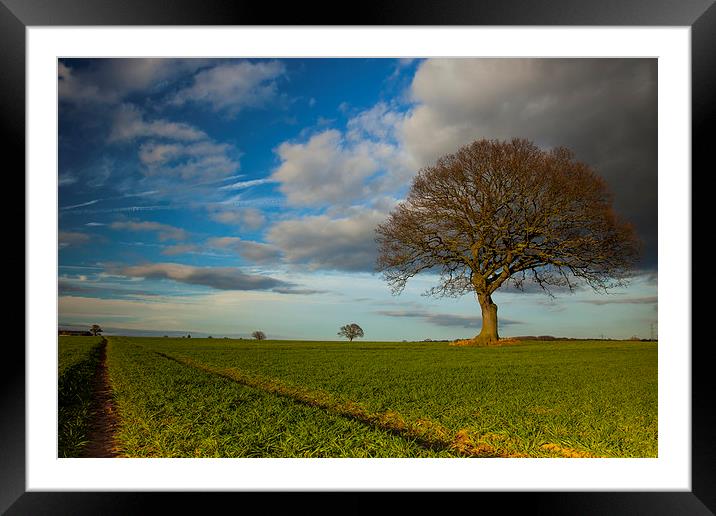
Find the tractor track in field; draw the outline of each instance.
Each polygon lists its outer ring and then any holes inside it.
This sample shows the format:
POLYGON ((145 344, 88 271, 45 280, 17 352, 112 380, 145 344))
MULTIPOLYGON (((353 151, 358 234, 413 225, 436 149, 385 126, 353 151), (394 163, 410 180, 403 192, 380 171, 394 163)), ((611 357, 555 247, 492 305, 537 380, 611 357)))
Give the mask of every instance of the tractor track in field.
POLYGON ((463 457, 483 458, 504 457, 517 457, 522 455, 508 454, 484 442, 480 442, 465 430, 454 432, 428 419, 419 419, 415 421, 406 420, 402 415, 394 411, 374 412, 368 411, 355 402, 337 399, 324 391, 307 389, 288 385, 274 379, 246 375, 235 369, 216 368, 184 357, 177 357, 154 351, 157 355, 185 366, 225 378, 243 385, 288 398, 298 403, 323 409, 335 414, 358 421, 374 428, 378 428, 400 437, 408 439, 427 449, 436 450, 446 450, 463 457))
POLYGON ((114 437, 118 422, 117 414, 109 378, 106 360, 107 350, 107 340, 103 336, 100 351, 100 355, 96 370, 92 380, 92 413, 88 433, 88 443, 82 451, 82 457, 89 458, 109 458, 118 456, 115 445, 114 437))

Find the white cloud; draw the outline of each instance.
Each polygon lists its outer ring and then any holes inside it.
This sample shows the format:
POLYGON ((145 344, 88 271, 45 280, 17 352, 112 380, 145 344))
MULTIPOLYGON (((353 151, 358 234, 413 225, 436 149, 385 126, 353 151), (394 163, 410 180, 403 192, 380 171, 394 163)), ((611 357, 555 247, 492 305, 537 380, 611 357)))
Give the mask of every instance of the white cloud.
POLYGON ((62 187, 63 186, 68 186, 73 184, 77 182, 78 178, 74 174, 66 172, 67 173, 60 174, 58 178, 58 186, 62 187))
POLYGON ((220 187, 219 190, 241 190, 260 185, 272 182, 272 180, 268 178, 263 178, 265 179, 260 179, 241 181, 220 187))
POLYGON ((94 60, 85 66, 72 68, 65 62, 58 62, 58 94, 60 101, 80 104, 103 103, 117 103, 132 93, 142 91, 152 92, 161 90, 184 74, 192 73, 211 61, 204 59, 128 58, 94 60))
POLYGON ((282 162, 270 178, 280 183, 279 190, 285 195, 289 204, 295 206, 349 205, 356 201, 365 199, 385 190, 387 178, 400 175, 405 171, 405 165, 402 155, 394 145, 384 142, 356 139, 347 142, 339 131, 332 129, 314 135, 305 143, 293 143, 285 142, 278 147, 277 152, 282 162))
POLYGON ((347 122, 347 130, 346 135, 349 140, 360 140, 366 138, 376 139, 382 141, 394 140, 395 132, 404 118, 404 114, 391 109, 385 102, 380 102, 371 108, 358 114, 347 122))
POLYGON ((95 204, 100 201, 98 200, 100 199, 96 199, 82 203, 71 205, 60 207, 60 210, 66 210, 89 206, 95 204))
POLYGON ((181 105, 190 102, 208 103, 214 111, 224 111, 231 115, 235 114, 243 109, 262 107, 277 97, 277 79, 285 73, 285 66, 279 61, 259 62, 242 61, 221 64, 214 67, 198 72, 194 77, 191 85, 177 92, 170 100, 170 104, 181 105))
POLYGON ((221 223, 226 224, 239 226, 249 230, 254 230, 260 228, 266 223, 266 219, 260 210, 253 208, 234 208, 236 209, 217 211, 211 213, 210 217, 214 220, 221 223))
POLYGON ((139 149, 139 157, 141 162, 145 165, 150 166, 154 166, 163 164, 179 155, 181 153, 182 147, 177 144, 166 144, 151 142, 150 143, 142 144, 139 149))
POLYGON ((120 143, 142 139, 138 152, 139 160, 145 167, 143 171, 145 175, 154 176, 179 177, 186 180, 194 180, 199 179, 210 182, 235 174, 241 166, 238 160, 238 151, 231 145, 213 141, 202 131, 188 124, 163 120, 146 121, 142 113, 136 106, 124 104, 115 112, 113 125, 108 142, 120 143))

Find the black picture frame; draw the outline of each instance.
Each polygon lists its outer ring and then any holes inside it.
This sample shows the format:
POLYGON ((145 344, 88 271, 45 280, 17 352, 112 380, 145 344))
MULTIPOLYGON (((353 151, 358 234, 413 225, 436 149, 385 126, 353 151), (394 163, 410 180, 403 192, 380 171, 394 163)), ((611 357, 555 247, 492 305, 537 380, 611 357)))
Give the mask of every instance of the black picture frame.
MULTIPOLYGON (((151 0, 0 0, 0 62, 4 77, 0 83, 0 127, 6 163, 10 156, 15 166, 6 168, 7 175, 25 169, 25 28, 30 26, 161 25, 202 25, 394 25, 625 26, 690 26, 692 41, 692 171, 708 172, 706 159, 712 143, 708 134, 708 124, 716 120, 713 101, 716 90, 716 7, 713 0, 486 0, 362 2, 353 10, 320 4, 286 3, 281 5, 233 0, 175 0, 171 2, 151 0)), ((329 493, 267 493, 25 492, 25 354, 16 337, 6 337, 0 368, 0 511, 7 514, 131 514, 148 512, 148 503, 159 503, 164 511, 222 510, 223 502, 233 503, 236 510, 249 508, 255 500, 262 504, 262 510, 271 514, 277 505, 287 504, 294 510, 368 512, 383 505, 373 499, 380 493, 357 492, 329 493)), ((692 346, 692 490, 688 492, 541 492, 451 493, 453 510, 465 502, 470 508, 487 507, 490 501, 503 508, 523 507, 532 513, 561 514, 699 515, 716 513, 716 440, 713 435, 716 425, 711 394, 716 391, 708 357, 709 342, 692 344, 693 328, 685 329, 683 346, 692 346)), ((400 493, 401 512, 424 505, 424 493, 400 493)), ((14 260, 22 259, 27 274, 25 250, 15 243, 14 260)), ((25 193, 24 179, 18 187, 25 193)), ((691 274, 683 280, 691 282, 691 274)))

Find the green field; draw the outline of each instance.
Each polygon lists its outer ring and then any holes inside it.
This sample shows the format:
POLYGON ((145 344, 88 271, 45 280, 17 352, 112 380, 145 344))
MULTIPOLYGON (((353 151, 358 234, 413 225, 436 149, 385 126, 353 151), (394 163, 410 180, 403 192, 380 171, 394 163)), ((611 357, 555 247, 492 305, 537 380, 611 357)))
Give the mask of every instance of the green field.
POLYGON ((58 344, 58 457, 78 457, 88 442, 87 436, 92 412, 92 381, 100 356, 101 337, 88 337, 60 336, 58 344))
POLYGON ((448 343, 310 342, 108 337, 107 362, 119 420, 114 446, 119 456, 142 457, 657 457, 657 346, 655 342, 584 341, 526 342, 509 346, 488 348, 452 347, 448 343))

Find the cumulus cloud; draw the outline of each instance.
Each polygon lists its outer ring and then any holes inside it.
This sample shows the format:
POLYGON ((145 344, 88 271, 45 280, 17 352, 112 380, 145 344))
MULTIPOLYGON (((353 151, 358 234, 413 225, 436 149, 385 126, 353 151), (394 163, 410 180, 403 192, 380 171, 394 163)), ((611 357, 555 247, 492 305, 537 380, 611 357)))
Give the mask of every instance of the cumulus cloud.
MULTIPOLYGON (((425 310, 381 310, 374 313, 390 317, 407 318, 418 318, 430 324, 446 327, 458 327, 474 329, 479 329, 482 324, 481 316, 471 316, 430 312, 425 310)), ((501 318, 500 325, 507 326, 509 325, 522 324, 522 322, 501 318)))
POLYGON ((243 61, 225 63, 201 71, 194 75, 191 85, 178 91, 170 100, 170 104, 182 105, 188 102, 206 103, 215 111, 221 111, 233 115, 244 109, 262 107, 276 98, 278 91, 277 79, 285 73, 285 66, 280 61, 258 62, 243 61))
POLYGON ((376 226, 384 220, 384 213, 377 210, 365 209, 355 209, 350 217, 332 218, 327 215, 309 216, 302 218, 278 222, 269 229, 265 239, 283 252, 284 261, 290 264, 303 265, 311 269, 327 269, 349 271, 373 271, 377 253, 374 230, 376 226))
POLYGON ((111 229, 132 231, 135 232, 139 231, 156 232, 160 241, 175 240, 187 240, 188 234, 185 230, 169 225, 161 223, 149 221, 117 221, 110 225, 111 229))
POLYGON ((256 263, 267 263, 276 262, 281 255, 281 250, 270 244, 258 242, 243 240, 237 237, 218 237, 207 240, 207 245, 214 248, 231 250, 235 252, 246 259, 256 263))
POLYGON ((152 264, 109 268, 110 273, 131 277, 155 279, 167 279, 188 284, 206 286, 221 290, 270 290, 274 288, 289 288, 293 286, 291 283, 267 276, 254 274, 247 274, 236 268, 224 267, 197 267, 174 263, 154 263, 152 264))
POLYGON ((282 162, 270 178, 280 183, 279 190, 286 196, 288 204, 295 206, 349 205, 356 201, 368 198, 385 190, 385 171, 396 174, 404 170, 403 156, 395 146, 389 143, 358 138, 359 130, 355 128, 350 141, 346 140, 341 132, 334 129, 327 130, 314 135, 305 143, 284 142, 275 150, 282 162))

